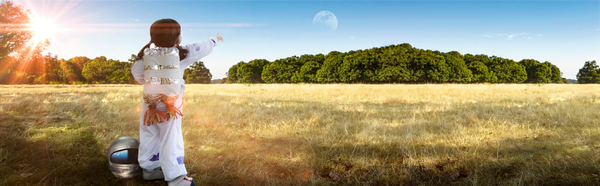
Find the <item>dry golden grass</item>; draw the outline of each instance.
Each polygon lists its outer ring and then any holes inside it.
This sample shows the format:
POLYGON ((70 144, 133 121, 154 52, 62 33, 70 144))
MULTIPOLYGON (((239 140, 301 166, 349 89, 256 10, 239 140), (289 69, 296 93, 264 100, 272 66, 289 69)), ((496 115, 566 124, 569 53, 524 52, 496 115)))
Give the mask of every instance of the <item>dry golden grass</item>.
MULTIPOLYGON (((185 162, 189 172, 200 185, 493 185, 600 185, 600 85, 188 85, 184 97, 184 118, 183 125, 186 154, 185 162)), ((118 180, 108 172, 105 151, 110 143, 119 136, 138 137, 139 113, 142 87, 125 85, 69 86, 17 86, 0 86, 0 185, 36 184, 43 185, 161 185, 165 182, 147 182, 140 180, 118 180)))

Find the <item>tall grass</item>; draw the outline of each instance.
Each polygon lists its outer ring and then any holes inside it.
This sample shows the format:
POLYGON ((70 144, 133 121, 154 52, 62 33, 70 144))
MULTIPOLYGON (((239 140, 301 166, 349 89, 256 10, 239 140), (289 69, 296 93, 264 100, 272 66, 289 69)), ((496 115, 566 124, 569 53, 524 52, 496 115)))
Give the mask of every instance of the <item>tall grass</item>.
MULTIPOLYGON (((185 163, 191 176, 201 185, 474 185, 600 185, 600 86, 596 85, 306 85, 188 85, 184 97, 184 115, 183 126, 186 154, 185 163)), ((140 179, 120 180, 109 174, 105 154, 109 144, 120 135, 138 137, 139 114, 142 86, 97 86, 1 86, 0 94, 0 185, 160 185, 164 182, 147 182, 140 179)))

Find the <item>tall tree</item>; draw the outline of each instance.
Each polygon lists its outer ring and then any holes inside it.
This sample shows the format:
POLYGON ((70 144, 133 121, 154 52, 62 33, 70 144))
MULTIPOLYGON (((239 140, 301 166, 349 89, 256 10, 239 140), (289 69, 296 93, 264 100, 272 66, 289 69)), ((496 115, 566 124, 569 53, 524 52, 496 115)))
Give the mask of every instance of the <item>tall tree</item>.
POLYGON ((92 59, 90 59, 86 57, 74 57, 68 60, 63 60, 59 61, 66 80, 72 83, 82 83, 86 81, 86 79, 83 75, 82 73, 84 66, 92 59))
POLYGON ((468 83, 472 81, 473 76, 471 71, 468 67, 463 59, 463 57, 459 52, 455 51, 450 51, 452 52, 445 53, 444 55, 447 66, 448 64, 449 72, 449 77, 448 82, 463 83, 468 83))
POLYGON ((524 59, 519 62, 525 69, 527 74, 527 79, 523 82, 526 83, 552 83, 552 68, 545 63, 540 63, 539 61, 532 59, 524 59))
POLYGON ((437 54, 431 50, 413 49, 413 52, 411 60, 411 64, 410 68, 414 69, 414 80, 419 83, 443 83, 448 81, 449 77, 449 69, 447 65, 443 56, 437 54))
POLYGON ((184 71, 184 80, 188 83, 193 83, 210 84, 212 78, 212 74, 211 74, 209 69, 207 69, 202 61, 197 61, 189 67, 184 71))
POLYGON ((384 83, 395 83, 410 82, 412 79, 412 71, 409 67, 410 61, 410 52, 413 48, 409 43, 405 43, 398 45, 394 45, 388 46, 384 48, 381 55, 377 56, 377 61, 381 64, 381 68, 377 70, 377 81, 384 83))
POLYGON ((30 12, 22 7, 17 5, 10 1, 2 1, 0 4, 0 63, 2 63, 0 71, 0 82, 7 83, 39 83, 43 82, 45 70, 44 69, 44 58, 42 53, 50 43, 46 40, 42 41, 32 41, 34 34, 30 28, 31 16, 30 12))
POLYGON ((579 71, 577 75, 577 79, 578 83, 582 84, 599 83, 600 83, 600 69, 595 60, 591 61, 586 61, 584 65, 579 71))
POLYGON ((237 83, 262 83, 266 82, 261 79, 262 72, 265 66, 269 64, 270 62, 265 59, 256 59, 254 60, 247 62, 249 63, 244 63, 238 66, 237 71, 237 83))
POLYGON ((227 75, 226 82, 229 83, 238 83, 238 72, 237 72, 239 67, 245 63, 242 61, 234 65, 228 70, 227 75))
POLYGON ((343 53, 336 51, 332 51, 325 56, 325 59, 322 66, 321 67, 317 72, 316 76, 319 83, 333 83, 340 82, 340 78, 339 69, 341 65, 346 54, 347 53, 343 53))
POLYGON ((562 76, 562 73, 558 67, 554 65, 547 61, 543 63, 545 64, 545 65, 550 67, 551 71, 551 75, 550 80, 551 83, 564 83, 562 76))
POLYGON ((7 56, 15 53, 19 49, 25 46, 29 40, 33 37, 33 33, 27 29, 27 24, 31 21, 29 16, 30 12, 22 7, 17 5, 10 1, 2 1, 0 5, 0 59, 7 57, 7 56))

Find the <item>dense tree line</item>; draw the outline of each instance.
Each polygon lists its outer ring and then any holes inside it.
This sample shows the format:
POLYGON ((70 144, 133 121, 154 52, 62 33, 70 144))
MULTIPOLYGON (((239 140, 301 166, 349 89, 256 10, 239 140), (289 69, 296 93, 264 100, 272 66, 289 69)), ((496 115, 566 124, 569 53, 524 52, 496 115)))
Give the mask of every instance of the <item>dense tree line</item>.
POLYGON ((228 71, 226 81, 228 83, 563 83, 560 69, 549 62, 542 62, 532 59, 525 59, 518 62, 508 59, 495 56, 464 54, 454 51, 445 53, 441 52, 414 48, 408 43, 401 44, 369 49, 345 52, 332 51, 326 55, 321 54, 294 56, 280 59, 270 62, 264 59, 257 59, 247 62, 240 62, 232 66, 228 71))
MULTIPOLYGON (((67 60, 63 59, 59 59, 55 56, 48 54, 26 62, 20 61, 12 57, 4 57, 0 62, 0 84, 131 84, 135 83, 131 72, 131 68, 136 59, 134 55, 127 61, 123 61, 108 59, 104 56, 97 57, 92 59, 85 57, 75 57, 67 60)), ((187 83, 210 83, 212 76, 209 70, 204 66, 203 62, 198 61, 185 70, 184 78, 187 83)))

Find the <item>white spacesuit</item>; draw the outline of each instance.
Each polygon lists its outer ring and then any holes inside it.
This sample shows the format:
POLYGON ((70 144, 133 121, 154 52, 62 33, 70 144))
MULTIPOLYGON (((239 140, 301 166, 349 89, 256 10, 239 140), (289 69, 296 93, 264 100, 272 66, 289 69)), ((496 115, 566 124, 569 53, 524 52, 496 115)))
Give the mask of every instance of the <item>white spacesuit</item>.
POLYGON ((183 79, 184 70, 193 63, 210 54, 217 43, 217 38, 211 37, 211 39, 183 46, 181 46, 189 51, 186 58, 179 62, 178 50, 174 47, 151 47, 145 51, 143 60, 136 61, 131 70, 135 80, 144 86, 144 100, 141 107, 140 126, 140 142, 138 159, 140 167, 148 171, 154 170, 160 167, 164 174, 164 181, 170 181, 187 173, 184 163, 184 147, 181 124, 182 124, 182 99, 185 87, 185 83, 183 79))

